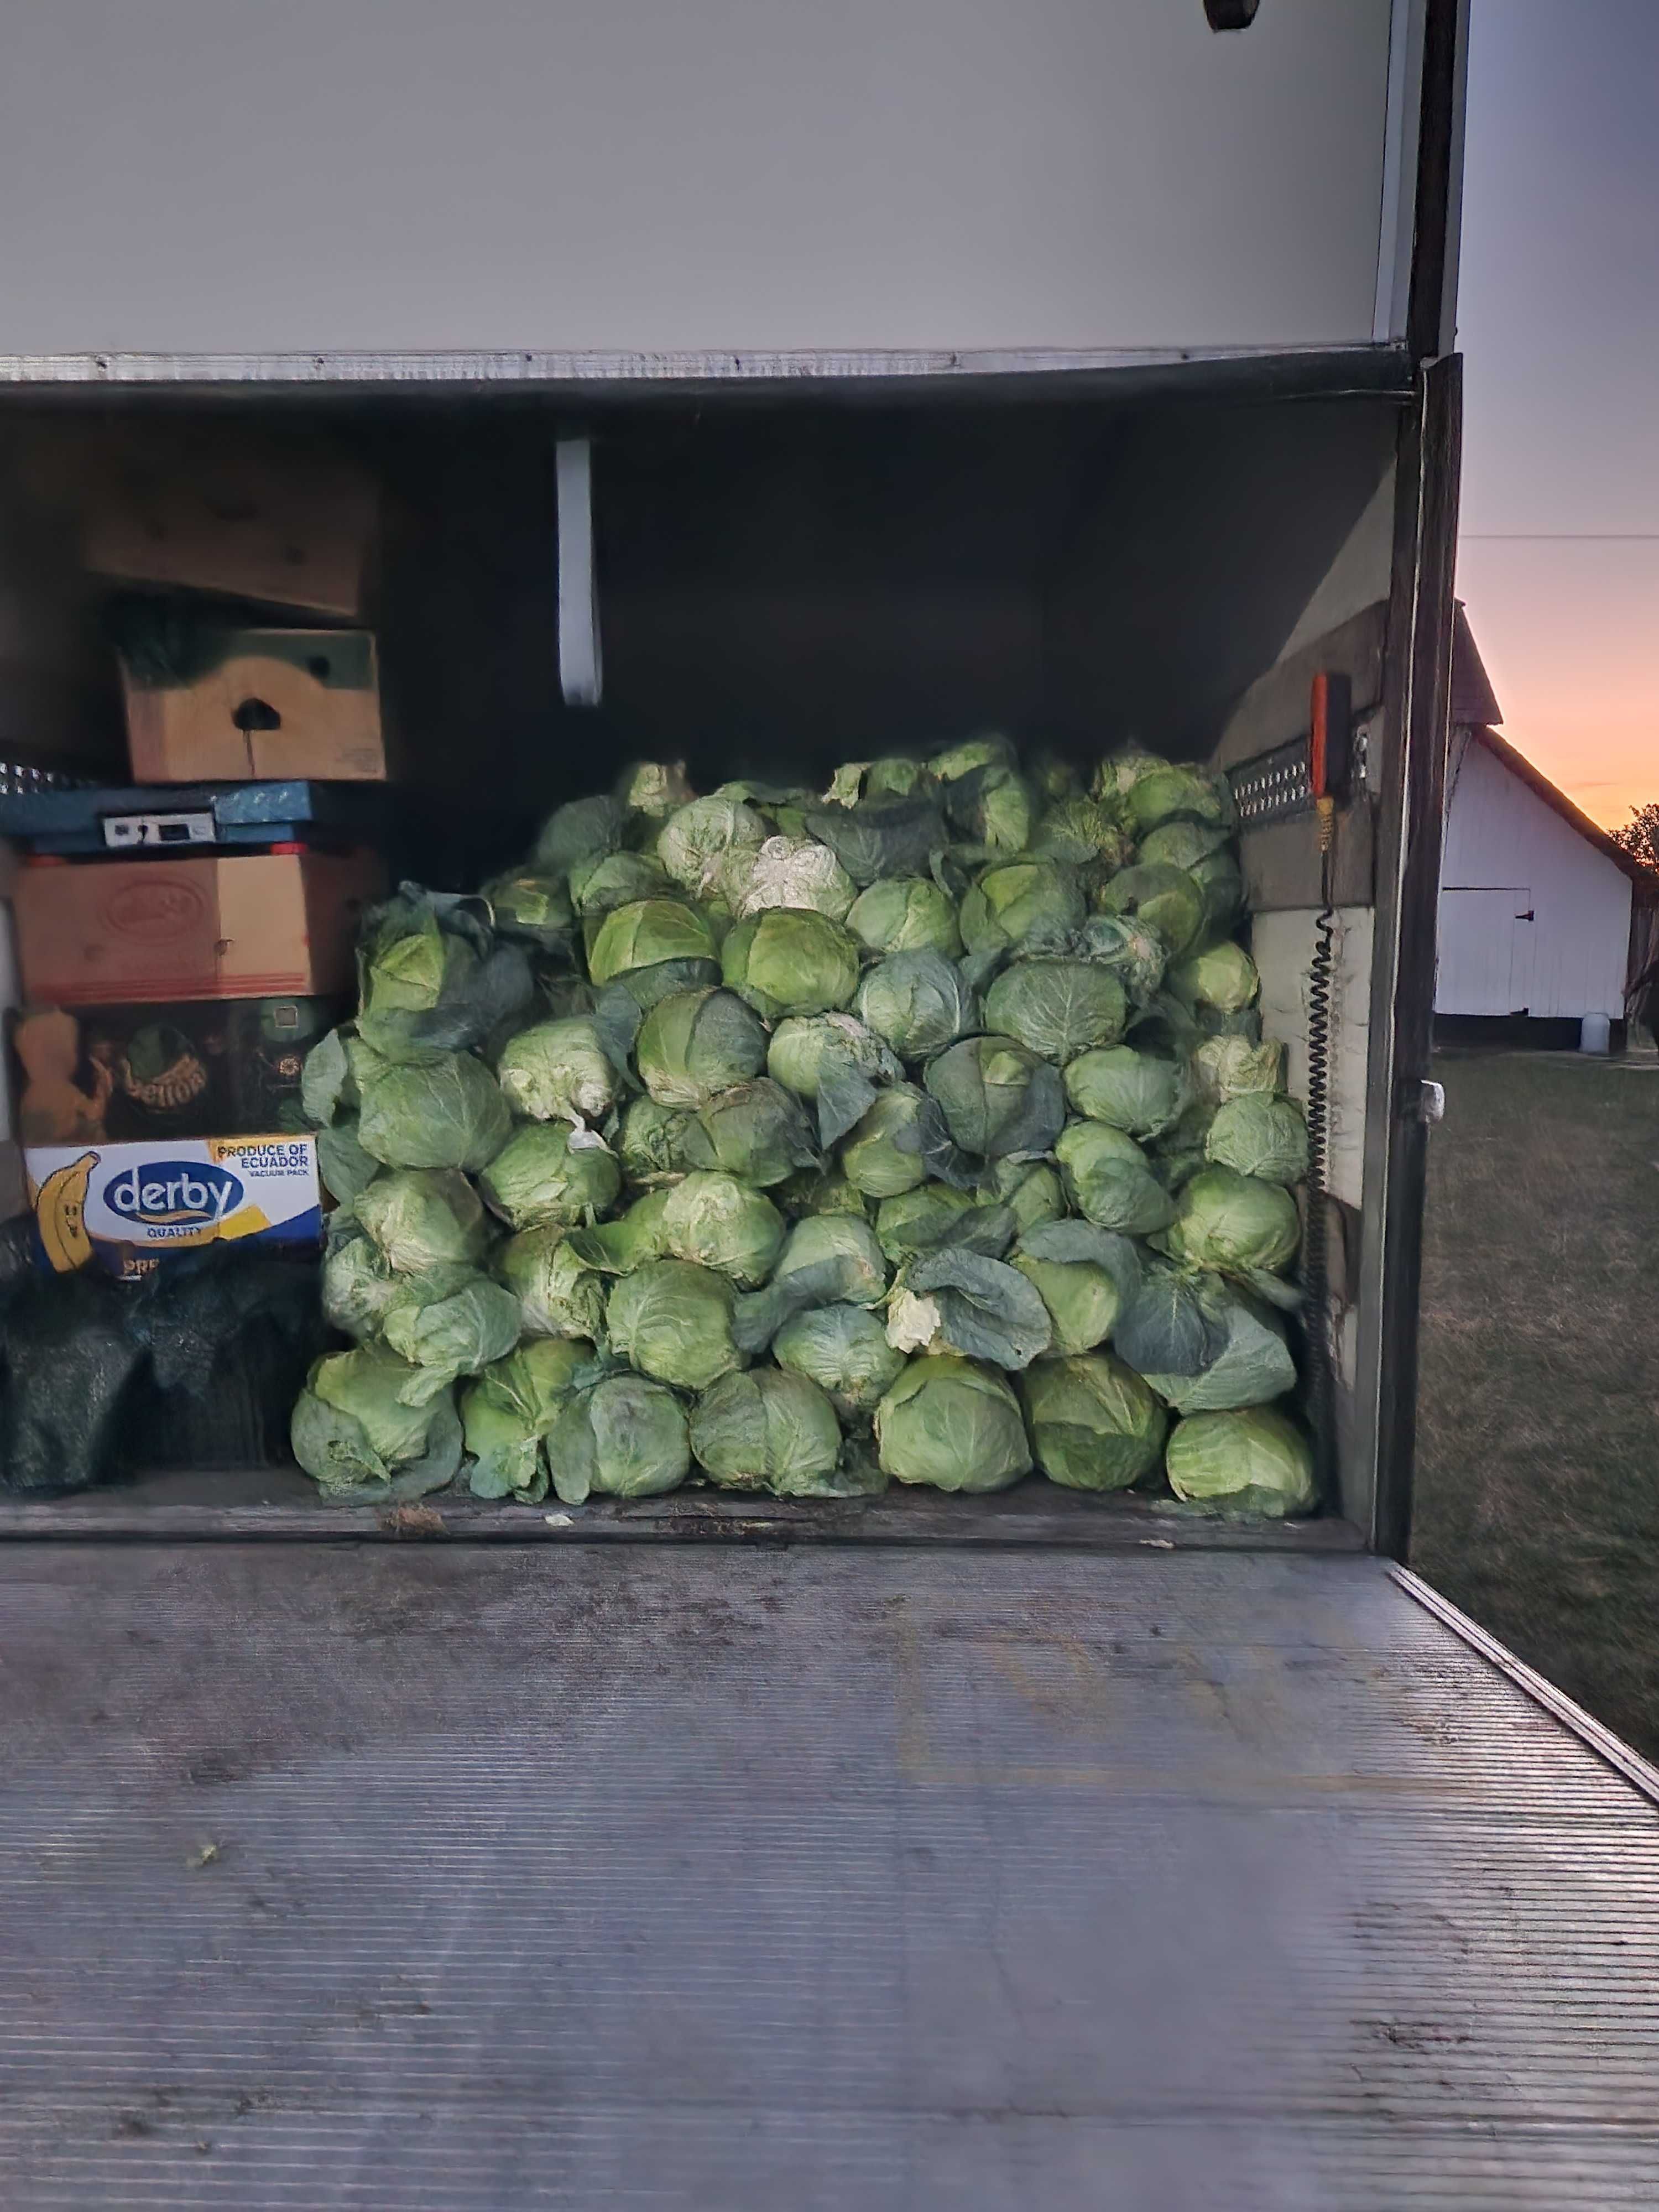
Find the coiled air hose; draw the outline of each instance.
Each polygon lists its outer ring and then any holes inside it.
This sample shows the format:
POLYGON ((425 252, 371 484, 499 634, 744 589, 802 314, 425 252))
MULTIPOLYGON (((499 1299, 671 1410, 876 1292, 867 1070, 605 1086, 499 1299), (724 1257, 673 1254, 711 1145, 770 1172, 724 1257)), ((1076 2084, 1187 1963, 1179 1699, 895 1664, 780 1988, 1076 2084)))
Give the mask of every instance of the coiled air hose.
POLYGON ((1307 1001, 1307 1089, 1308 1158, 1303 1278, 1303 1313, 1307 1372, 1306 1403, 1322 1488, 1328 1497, 1334 1493, 1335 1468, 1334 1369, 1328 1258, 1329 1085, 1335 915, 1333 895, 1335 801, 1323 793, 1316 799, 1322 906, 1316 919, 1307 1001))

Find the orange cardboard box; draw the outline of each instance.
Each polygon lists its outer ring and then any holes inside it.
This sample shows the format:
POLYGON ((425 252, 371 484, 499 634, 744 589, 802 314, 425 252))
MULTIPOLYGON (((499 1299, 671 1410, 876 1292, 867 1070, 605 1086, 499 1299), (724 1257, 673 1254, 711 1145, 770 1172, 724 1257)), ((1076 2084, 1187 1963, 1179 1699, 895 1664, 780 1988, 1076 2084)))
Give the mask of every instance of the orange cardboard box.
POLYGON ((154 676, 122 665, 131 769, 136 783, 258 781, 386 781, 387 775, 374 636, 362 630, 229 629, 200 633, 206 665, 185 678, 154 676))
POLYGON ((339 453, 301 434, 254 438, 238 424, 153 421, 106 427, 81 442, 89 452, 94 472, 87 487, 86 565, 92 572, 149 587, 184 587, 294 608, 348 621, 360 618, 377 519, 378 495, 373 478, 339 453))
POLYGON ((385 893, 385 869, 372 854, 334 854, 289 848, 259 854, 161 860, 29 861, 20 870, 13 890, 19 963, 27 998, 37 1006, 111 1006, 137 1001, 321 996, 352 988, 356 939, 362 911, 385 893))

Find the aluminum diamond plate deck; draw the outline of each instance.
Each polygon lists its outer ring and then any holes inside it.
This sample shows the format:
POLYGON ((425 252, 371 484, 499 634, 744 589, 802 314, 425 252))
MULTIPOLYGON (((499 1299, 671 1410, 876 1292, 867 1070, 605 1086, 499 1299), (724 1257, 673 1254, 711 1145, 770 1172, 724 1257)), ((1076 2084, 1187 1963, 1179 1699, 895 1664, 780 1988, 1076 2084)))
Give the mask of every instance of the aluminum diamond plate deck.
POLYGON ((1365 1559, 1148 1552, 1140 1557, 974 1550, 78 1545, 0 1553, 0 2197, 8 2210, 392 2212, 629 2206, 724 2212, 1383 2212, 1383 2208, 1634 2207, 1659 2202, 1659 1811, 1365 1559))

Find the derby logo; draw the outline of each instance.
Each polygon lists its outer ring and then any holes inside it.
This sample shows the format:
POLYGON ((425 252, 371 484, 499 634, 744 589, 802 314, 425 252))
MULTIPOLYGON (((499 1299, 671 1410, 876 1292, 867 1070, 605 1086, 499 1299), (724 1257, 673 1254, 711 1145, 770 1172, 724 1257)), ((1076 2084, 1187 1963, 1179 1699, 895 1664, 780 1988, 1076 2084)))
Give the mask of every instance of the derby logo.
POLYGON ((155 1161, 125 1170, 105 1189, 104 1201, 112 1212, 144 1226, 218 1225, 241 1204, 245 1188, 238 1176, 222 1168, 198 1162, 155 1161))

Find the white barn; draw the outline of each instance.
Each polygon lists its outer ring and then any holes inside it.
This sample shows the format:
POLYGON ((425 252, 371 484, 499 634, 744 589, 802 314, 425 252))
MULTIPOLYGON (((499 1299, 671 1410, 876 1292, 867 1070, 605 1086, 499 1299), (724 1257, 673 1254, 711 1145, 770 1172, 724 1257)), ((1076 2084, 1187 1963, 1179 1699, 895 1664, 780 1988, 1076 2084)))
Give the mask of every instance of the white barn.
POLYGON ((1454 663, 1452 727, 1442 863, 1435 1011, 1444 1031, 1454 1019, 1560 1024, 1557 1037, 1606 1049, 1601 1023, 1622 1020, 1632 963, 1633 908, 1650 907, 1659 884, 1497 732, 1499 714, 1460 606, 1454 663))

